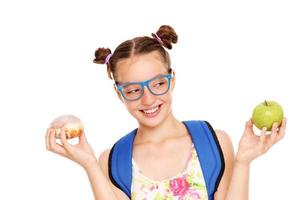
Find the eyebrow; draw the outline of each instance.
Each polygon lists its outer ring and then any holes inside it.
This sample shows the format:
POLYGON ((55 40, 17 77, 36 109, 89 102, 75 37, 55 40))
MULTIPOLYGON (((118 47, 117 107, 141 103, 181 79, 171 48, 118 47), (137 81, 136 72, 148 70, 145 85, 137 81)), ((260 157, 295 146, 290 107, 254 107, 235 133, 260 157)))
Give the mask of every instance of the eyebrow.
MULTIPOLYGON (((115 81, 116 84, 121 85, 131 83, 137 83, 147 81, 145 80, 143 81, 132 81, 123 83, 121 82, 115 81)), ((168 74, 163 74, 161 73, 149 79, 146 80, 150 80, 155 78, 161 76, 167 75, 168 74)))

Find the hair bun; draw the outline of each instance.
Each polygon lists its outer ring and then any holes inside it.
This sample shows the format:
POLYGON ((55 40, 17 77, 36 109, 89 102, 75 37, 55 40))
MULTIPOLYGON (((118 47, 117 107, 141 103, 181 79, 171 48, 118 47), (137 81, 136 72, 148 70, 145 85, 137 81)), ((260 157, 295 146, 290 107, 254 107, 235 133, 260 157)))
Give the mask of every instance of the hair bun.
POLYGON ((105 60, 107 56, 111 53, 111 50, 108 48, 98 48, 95 52, 95 57, 93 61, 93 62, 97 64, 105 64, 105 60))
POLYGON ((172 43, 177 43, 178 39, 178 37, 175 31, 171 26, 167 25, 162 25, 156 33, 157 35, 161 40, 163 44, 163 46, 169 49, 172 49, 172 43))

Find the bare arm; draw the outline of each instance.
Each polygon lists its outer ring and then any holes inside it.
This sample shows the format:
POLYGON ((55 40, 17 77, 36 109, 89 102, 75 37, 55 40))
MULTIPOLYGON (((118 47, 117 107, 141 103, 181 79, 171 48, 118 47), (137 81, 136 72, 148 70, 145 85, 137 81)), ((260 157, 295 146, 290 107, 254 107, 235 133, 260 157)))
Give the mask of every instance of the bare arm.
MULTIPOLYGON (((121 190, 114 185, 112 183, 109 178, 108 166, 108 162, 109 158, 110 149, 106 149, 108 150, 103 151, 99 157, 98 164, 99 165, 98 168, 102 171, 107 183, 110 187, 114 194, 116 198, 116 199, 121 200, 130 200, 126 194, 121 190)), ((110 198, 104 198, 104 200, 108 199, 112 199, 110 198)))
POLYGON ((221 132, 217 133, 218 138, 225 158, 225 171, 222 178, 217 191, 215 194, 215 200, 249 200, 249 183, 250 165, 253 160, 261 155, 265 153, 276 143, 283 138, 285 133, 286 123, 286 119, 284 119, 280 128, 277 130, 277 124, 273 124, 272 133, 266 136, 266 131, 267 130, 263 129, 260 136, 256 136, 253 131, 253 125, 250 119, 246 124, 244 133, 240 141, 238 151, 234 159, 232 159, 233 154, 234 156, 232 145, 229 136, 225 132, 221 132))
MULTIPOLYGON (((62 131, 60 137, 62 145, 56 142, 55 135, 55 128, 48 128, 46 136, 46 146, 48 150, 54 153, 58 154, 71 160, 75 162, 84 168, 88 176, 91 185, 95 200, 129 200, 127 196, 121 191, 113 186, 110 182, 106 173, 103 172, 100 167, 92 149, 87 140, 84 132, 80 135, 78 144, 74 145, 69 144, 66 138, 64 130, 62 131)), ((108 157, 107 152, 103 152, 101 155, 99 160, 105 160, 104 158, 108 157)), ((108 165, 108 161, 107 158, 105 162, 99 162, 104 169, 109 167, 103 167, 108 165)))
POLYGON ((234 151, 232 143, 230 138, 228 134, 225 132, 221 130, 215 130, 215 132, 217 136, 219 142, 224 156, 225 165, 225 169, 221 180, 217 190, 214 196, 214 199, 217 200, 224 200, 228 191, 228 189, 230 182, 232 178, 233 171, 234 165, 234 151))
POLYGON ((250 167, 248 162, 244 163, 236 160, 234 150, 229 136, 226 132, 219 130, 215 130, 217 136, 224 155, 225 165, 225 170, 216 193, 215 192, 214 199, 217 200, 222 200, 226 199, 233 200, 237 199, 240 200, 244 200, 248 199, 249 177, 250 167))
POLYGON ((250 164, 248 163, 243 163, 239 161, 235 160, 233 173, 226 198, 226 200, 248 200, 249 196, 249 180, 250 168, 250 164))
POLYGON ((109 182, 100 168, 97 163, 95 163, 85 168, 85 170, 88 176, 92 189, 95 199, 96 200, 104 200, 109 199, 113 200, 117 200, 121 199, 117 197, 114 192, 109 182))

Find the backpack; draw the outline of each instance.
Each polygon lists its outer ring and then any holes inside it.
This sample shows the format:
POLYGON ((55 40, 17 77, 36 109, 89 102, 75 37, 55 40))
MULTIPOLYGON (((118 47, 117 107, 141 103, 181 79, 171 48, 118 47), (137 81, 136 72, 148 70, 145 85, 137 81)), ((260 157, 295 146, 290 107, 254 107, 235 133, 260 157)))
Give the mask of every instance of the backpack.
MULTIPOLYGON (((217 189, 220 181, 224 172, 225 164, 222 150, 219 143, 216 135, 213 129, 210 124, 206 121, 194 120, 188 121, 183 121, 183 123, 186 127, 191 137, 195 147, 197 154, 202 156, 198 157, 203 174, 208 194, 209 200, 213 200, 213 196, 217 189)), ((113 146, 110 151, 108 167, 109 169, 109 177, 112 183, 121 190, 131 199, 132 166, 132 150, 134 138, 137 132, 137 128, 132 131, 117 141, 113 146)))

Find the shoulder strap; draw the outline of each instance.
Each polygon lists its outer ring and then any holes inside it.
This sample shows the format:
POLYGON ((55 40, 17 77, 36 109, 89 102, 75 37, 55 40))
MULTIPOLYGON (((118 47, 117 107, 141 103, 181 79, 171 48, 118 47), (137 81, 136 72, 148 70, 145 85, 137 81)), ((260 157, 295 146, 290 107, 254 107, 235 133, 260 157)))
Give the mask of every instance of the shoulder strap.
POLYGON ((131 192, 132 170, 132 153, 133 141, 137 131, 137 129, 134 130, 123 137, 115 143, 110 152, 109 159, 108 167, 109 169, 109 176, 112 183, 121 190, 126 193, 126 194, 130 199, 131 197, 131 192))
POLYGON ((210 199, 213 199, 213 196, 217 189, 220 181, 224 172, 225 164, 223 154, 217 138, 215 133, 213 129, 210 124, 206 121, 184 121, 184 123, 188 129, 190 133, 198 155, 199 155, 199 161, 201 165, 207 189, 208 194, 210 199))
MULTIPOLYGON (((215 133, 213 129, 210 124, 206 121, 182 121, 187 128, 190 134, 196 149, 204 176, 205 181, 209 197, 209 199, 213 199, 213 196, 218 186, 224 171, 225 166, 223 154, 217 138, 215 133)), ((115 143, 110 152, 109 159, 109 176, 113 184, 125 193, 130 199, 131 197, 132 166, 132 157, 133 141, 136 134, 137 128, 123 137, 115 143)))

